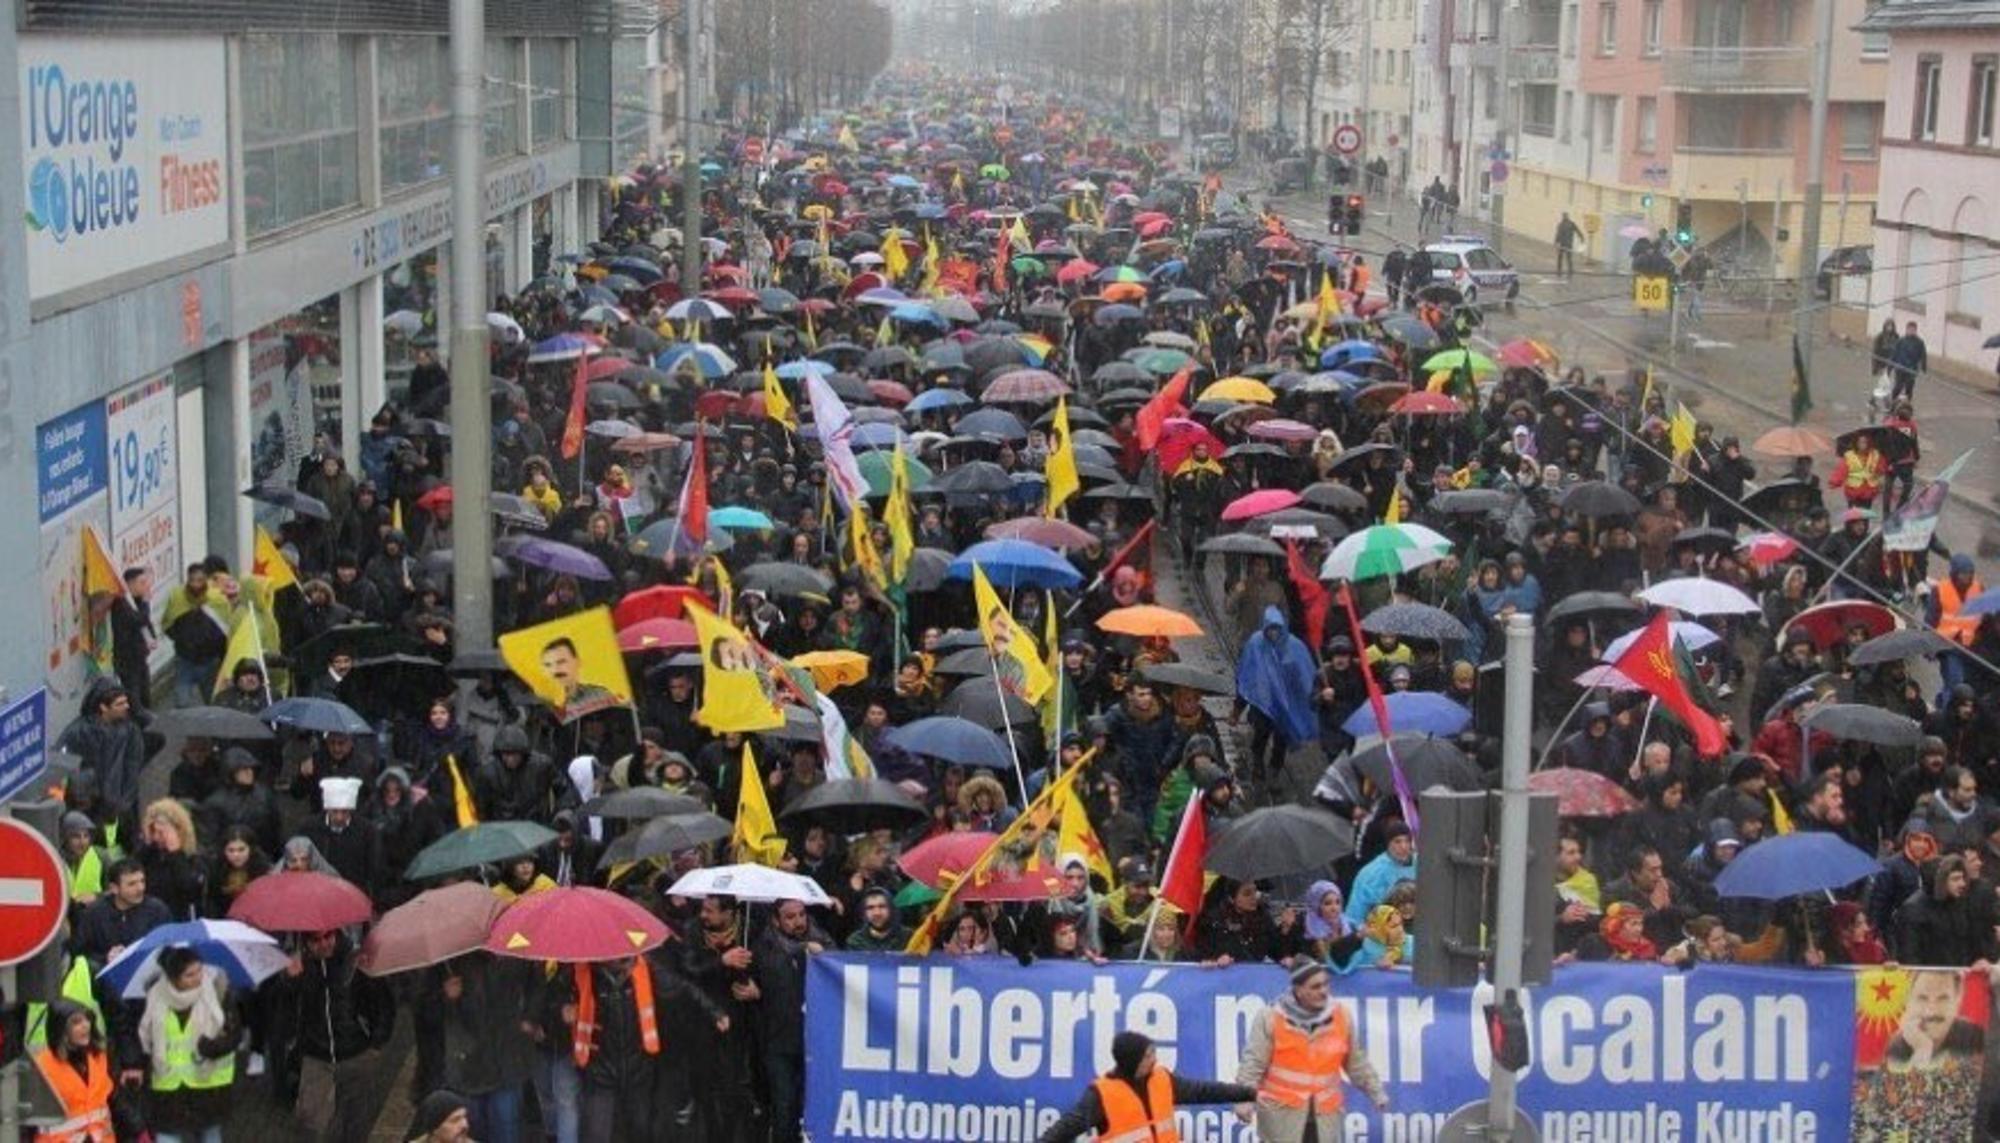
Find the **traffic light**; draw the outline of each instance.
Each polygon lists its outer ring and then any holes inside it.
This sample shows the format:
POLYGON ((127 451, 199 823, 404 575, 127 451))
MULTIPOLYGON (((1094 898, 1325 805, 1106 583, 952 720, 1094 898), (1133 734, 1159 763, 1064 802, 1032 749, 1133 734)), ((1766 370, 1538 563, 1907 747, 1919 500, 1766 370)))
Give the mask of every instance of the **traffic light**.
POLYGON ((1683 201, 1677 204, 1676 213, 1675 242, 1684 247, 1690 247, 1694 240, 1692 203, 1683 201))
POLYGON ((1362 221, 1365 203, 1362 195, 1348 195, 1346 201, 1346 232, 1350 235, 1360 235, 1362 231, 1362 221))
POLYGON ((1418 861, 1417 892, 1418 923, 1414 927, 1414 982, 1421 987, 1465 987, 1478 983, 1483 955, 1489 826, 1489 796, 1484 792, 1451 792, 1439 790, 1420 794, 1421 845, 1418 861))
POLYGON ((1517 991, 1510 989, 1497 1003, 1486 1005, 1485 1010, 1492 1058, 1496 1067, 1507 1071, 1518 1072, 1528 1067, 1533 1060, 1525 1013, 1517 991))

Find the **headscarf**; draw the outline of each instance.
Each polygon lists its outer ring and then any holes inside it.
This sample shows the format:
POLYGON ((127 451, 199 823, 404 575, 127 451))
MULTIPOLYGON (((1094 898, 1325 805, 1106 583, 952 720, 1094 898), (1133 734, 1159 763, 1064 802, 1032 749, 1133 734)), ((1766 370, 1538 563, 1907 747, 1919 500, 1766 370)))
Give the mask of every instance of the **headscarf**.
POLYGON ((1367 915, 1362 929, 1369 942, 1355 962, 1382 967, 1393 967, 1401 962, 1409 937, 1406 931, 1403 939, 1392 942, 1389 924, 1400 919, 1400 912, 1394 905, 1383 904, 1375 906, 1367 915))
POLYGON ((1609 906, 1600 922, 1600 935, 1613 951, 1613 959, 1626 960, 1657 960, 1659 954, 1653 942, 1644 936, 1633 938, 1624 935, 1624 921, 1627 917, 1638 916, 1643 917, 1643 911, 1636 906, 1625 902, 1615 902, 1609 906))
POLYGON ((293 858, 304 858, 308 871, 338 876, 337 872, 331 864, 324 856, 313 841, 302 835, 297 835, 285 842, 283 856, 288 861, 293 858))
POLYGON ((1343 912, 1337 909, 1335 919, 1329 923, 1321 914, 1324 899, 1330 894, 1338 903, 1344 904, 1344 895, 1338 885, 1331 881, 1321 880, 1312 884, 1306 896, 1307 907, 1304 919, 1305 932, 1309 939, 1317 941, 1339 940, 1351 934, 1352 930, 1343 912))
MULTIPOLYGON (((568 764, 568 775, 581 803, 586 803, 595 797, 597 789, 596 758, 591 755, 579 755, 568 764)), ((602 819, 592 816, 587 819, 589 833, 593 841, 602 841, 602 819)))

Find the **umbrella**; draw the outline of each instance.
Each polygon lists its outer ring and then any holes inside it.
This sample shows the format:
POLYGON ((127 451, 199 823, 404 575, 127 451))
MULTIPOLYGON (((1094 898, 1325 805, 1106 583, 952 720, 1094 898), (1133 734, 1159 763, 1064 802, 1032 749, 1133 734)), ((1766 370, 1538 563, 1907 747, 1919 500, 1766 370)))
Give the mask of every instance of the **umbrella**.
POLYGON ((1655 606, 1671 608, 1682 613, 1695 616, 1761 613, 1762 605, 1738 589, 1720 581, 1695 577, 1684 577, 1663 581, 1637 594, 1638 598, 1655 606))
POLYGON ((330 521, 331 513, 323 502, 302 492, 283 486, 254 486, 241 494, 258 502, 289 510, 298 515, 330 521))
POLYGON ((1882 867, 1873 857, 1831 833, 1812 831, 1771 836, 1743 848, 1715 878, 1714 889, 1721 897, 1779 900, 1803 894, 1839 889, 1879 872, 1882 867))
POLYGON ((1204 631, 1197 622, 1187 615, 1166 607, 1142 604, 1111 610, 1098 619, 1097 626, 1104 631, 1134 636, 1176 638, 1201 636, 1204 631))
POLYGON ((1270 404, 1276 400, 1276 395, 1270 387, 1252 378, 1237 376, 1218 381, 1205 388, 1197 397, 1198 401, 1244 402, 1258 404, 1270 404))
POLYGON ((1330 553, 1320 569, 1320 578, 1356 581, 1385 576, 1395 576, 1444 558, 1450 551, 1450 542, 1437 533, 1420 525, 1400 523, 1370 526, 1341 539, 1330 553))
POLYGON ((764 512, 752 508, 740 506, 725 506, 711 510, 708 520, 711 525, 734 530, 770 530, 776 527, 774 523, 764 512))
POLYGON ((497 918, 484 947, 494 954, 534 960, 579 963, 620 960, 640 955, 664 943, 670 934, 668 928, 639 904, 610 891, 582 887, 552 888, 519 899, 497 918))
POLYGON ((260 876, 246 886, 229 908, 228 917, 268 932, 322 932, 368 922, 373 916, 373 907, 367 895, 351 883, 335 876, 309 871, 277 871, 260 876))
POLYGON ((897 863, 902 872, 922 884, 936 888, 944 888, 970 870, 991 848, 998 839, 998 834, 982 831, 965 831, 941 834, 917 844, 899 857, 897 863))
POLYGON ((1203 541, 1197 546, 1200 552, 1274 558, 1285 558, 1285 549, 1272 539, 1246 533, 1230 533, 1203 541))
POLYGON ((239 922, 227 920, 203 920, 160 925, 129 945, 97 975, 112 994, 128 1000, 142 1000, 160 973, 156 963, 161 952, 172 947, 194 951, 204 963, 220 968, 234 986, 247 992, 287 967, 290 958, 273 937, 239 922))
POLYGON ((974 404, 973 398, 962 391, 948 388, 933 388, 917 395, 904 406, 904 413, 923 413, 943 409, 966 406, 974 404))
POLYGON ((791 900, 800 901, 810 907, 830 906, 832 902, 823 889, 811 878, 752 864, 737 864, 696 869, 684 875, 667 890, 667 896, 687 898, 726 896, 741 901, 770 903, 791 900))
MULTIPOLYGON (((1396 731, 1448 736, 1460 733, 1472 723, 1472 712, 1461 704, 1439 693, 1426 691, 1393 691, 1384 696, 1390 727, 1396 731)), ((1342 724, 1342 731, 1356 737, 1381 733, 1372 705, 1363 703, 1342 724)))
POLYGON ((1235 694, 1234 680, 1224 675, 1204 670, 1183 663, 1155 663, 1141 666, 1140 678, 1160 686, 1185 688, 1213 695, 1230 696, 1235 694))
POLYGON ((1860 741, 1886 747, 1908 747, 1917 745, 1924 737, 1922 725, 1913 719, 1883 708, 1854 703, 1831 703, 1814 708, 1802 719, 1802 725, 1811 731, 1823 732, 1839 740, 1860 741))
POLYGON ((991 679, 972 679, 961 683, 945 696, 938 709, 940 716, 957 718, 996 731, 1009 726, 1035 724, 1039 718, 1039 711, 1018 696, 997 686, 991 679))
POLYGON ((1255 491, 1233 500, 1223 508, 1220 518, 1225 522, 1241 521, 1296 506, 1301 502, 1300 494, 1289 489, 1274 488, 1255 491))
POLYGON ((1421 369, 1426 374, 1467 368, 1475 375, 1491 374, 1498 371, 1498 365, 1492 360, 1479 353, 1461 348, 1454 348, 1433 355, 1422 364, 1421 369))
POLYGON ((1045 547, 1062 550, 1081 548, 1100 541, 1099 537, 1065 520, 1043 517, 1023 517, 992 524, 986 530, 986 538, 1020 540, 1045 547))
POLYGON ((743 570, 736 581, 739 590, 756 590, 770 595, 799 596, 803 595, 830 596, 833 590, 832 579, 805 565, 779 562, 766 562, 751 565, 743 570))
MULTIPOLYGON (((1411 789, 1418 792, 1440 785, 1462 793, 1486 789, 1485 777, 1466 755, 1449 741, 1426 735, 1398 733, 1392 737, 1396 759, 1411 789)), ((1380 790, 1393 790, 1387 745, 1378 737, 1371 736, 1357 742, 1348 759, 1353 767, 1380 790)))
POLYGON ((1761 532, 1749 536, 1741 542, 1740 549, 1753 562, 1767 567, 1789 558, 1799 550, 1799 544, 1793 537, 1777 532, 1761 532))
POLYGON ((273 730, 256 716, 228 708, 212 706, 199 706, 165 711, 160 714, 156 726, 163 734, 235 741, 264 741, 274 738, 273 730))
POLYGON ((556 832, 535 822, 518 821, 483 822, 458 829, 427 846, 414 857, 407 868, 404 878, 414 881, 510 860, 533 852, 557 838, 556 832))
POLYGON ((704 805, 699 800, 655 787, 634 787, 601 794, 583 803, 577 810, 580 816, 619 820, 647 820, 665 816, 703 813, 704 805))
POLYGON ((781 820, 818 823, 841 835, 854 835, 877 829, 901 830, 928 819, 930 811, 895 784, 878 778, 829 779, 812 788, 786 806, 779 816, 781 820))
POLYGON ((1516 499, 1512 493, 1498 489, 1469 488, 1447 490, 1432 497, 1427 506, 1430 511, 1450 515, 1475 515, 1511 509, 1516 499))
MULTIPOLYGON (((1676 620, 1670 624, 1670 636, 1691 652, 1696 651, 1719 642, 1721 637, 1709 628, 1693 622, 1676 620)), ((1622 635, 1605 648, 1599 659, 1605 663, 1615 663, 1644 632, 1642 628, 1622 635)))
POLYGON ((1011 756, 1005 741, 992 730, 961 718, 947 717, 926 717, 890 730, 885 737, 888 743, 908 753, 937 758, 969 767, 1003 769, 1009 765, 1011 756))
POLYGON ((1041 369, 1017 369, 1002 374, 990 382, 982 393, 981 400, 987 403, 1053 401, 1070 393, 1070 387, 1053 374, 1041 369))
POLYGON ((1000 409, 984 408, 960 418, 955 427, 960 436, 990 436, 1009 441, 1026 441, 1027 429, 1020 419, 1011 413, 1000 409))
POLYGON ((734 833, 732 823, 704 810, 655 817, 639 827, 627 830, 606 847, 598 862, 598 868, 605 869, 642 860, 669 858, 678 853, 728 838, 734 833))
POLYGON ((1900 660, 1923 655, 1930 655, 1956 649, 1957 644, 1930 628, 1908 628, 1892 631, 1869 640, 1853 650, 1848 659, 1849 665, 1860 666, 1900 660))
POLYGON ((1281 805, 1255 810, 1224 827, 1210 843, 1203 861, 1204 869, 1241 882, 1323 870, 1336 860, 1355 852, 1354 825, 1317 806, 1281 805))
POLYGON ((1568 488, 1558 504, 1564 512, 1573 515, 1594 518, 1637 515, 1641 507, 1639 501, 1627 490, 1604 481, 1585 481, 1568 488))
POLYGON ((523 564, 552 572, 595 581, 609 581, 614 578, 608 567, 596 556, 570 544, 528 536, 507 549, 506 556, 523 564))
POLYGON ((1544 622, 1550 624, 1565 620, 1581 620, 1598 614, 1631 614, 1640 611, 1640 606, 1629 597, 1615 592, 1601 591, 1584 591, 1567 596, 1547 612, 1544 622))
POLYGON ((1786 426, 1773 429, 1760 436, 1752 445, 1752 450, 1766 456, 1778 458, 1814 457, 1833 453, 1833 442, 1821 432, 1804 426, 1786 426))
POLYGON ((1301 493, 1301 500, 1316 507, 1335 512, 1366 512, 1368 505, 1365 496, 1358 490, 1348 485, 1331 481, 1310 484, 1301 493))
POLYGON ((674 649, 687 649, 696 646, 698 641, 693 625, 686 620, 647 618, 617 630, 617 642, 621 652, 638 653, 674 649))
POLYGON ((1470 633, 1460 621, 1440 608, 1418 603, 1392 603, 1376 608, 1361 620, 1363 629, 1372 633, 1389 633, 1405 638, 1434 642, 1462 641, 1470 638, 1470 633))
POLYGON ((1960 610, 1960 615, 1968 618, 1996 613, 2000 613, 2000 587, 1985 590, 1974 595, 1965 601, 1960 610))
POLYGON ((682 619, 686 617, 685 604, 691 600, 714 612, 716 605, 701 589, 683 585, 657 585, 630 594, 621 599, 613 613, 614 623, 621 629, 647 619, 682 619))
POLYGON ((1004 539, 982 541, 966 549, 950 564, 947 574, 952 579, 971 580, 975 563, 995 586, 1006 588, 1028 586, 1042 589, 1073 588, 1084 582, 1081 573, 1058 553, 1025 541, 1004 539))
POLYGON ((1863 600, 1839 600, 1816 605, 1799 612, 1778 634, 1776 645, 1783 647, 1793 631, 1803 632, 1821 651, 1846 638, 1848 629, 1857 625, 1863 627, 1871 639, 1897 628, 1898 622, 1896 614, 1884 605, 1863 600))
POLYGON ((483 948, 496 919, 508 905, 482 883, 467 881, 432 889, 385 913, 365 938, 356 961, 360 970, 372 976, 383 976, 430 967, 483 948))
POLYGON ((789 661, 795 666, 805 668, 812 676, 815 686, 822 691, 830 692, 844 686, 852 685, 867 680, 869 673, 869 659, 867 655, 856 651, 838 650, 818 650, 799 654, 789 661))
POLYGON ((929 492, 964 495, 1008 493, 1013 486, 1009 474, 997 464, 985 461, 972 461, 959 464, 936 476, 931 482, 929 492))
POLYGON ((272 724, 306 732, 363 735, 372 733, 373 727, 349 706, 335 700, 316 698, 289 698, 268 706, 258 717, 272 724))
POLYGON ((1558 815, 1564 817, 1614 818, 1639 807, 1639 801, 1615 782, 1593 771, 1566 767, 1557 767, 1534 772, 1529 779, 1528 786, 1531 792, 1555 794, 1558 799, 1558 815))

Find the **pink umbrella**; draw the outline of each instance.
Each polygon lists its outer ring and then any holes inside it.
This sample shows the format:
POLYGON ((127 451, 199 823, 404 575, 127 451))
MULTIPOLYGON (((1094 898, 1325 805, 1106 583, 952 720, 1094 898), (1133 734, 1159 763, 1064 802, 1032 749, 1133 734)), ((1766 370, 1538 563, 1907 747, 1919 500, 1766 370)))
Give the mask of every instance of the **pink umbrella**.
POLYGON ((1796 540, 1781 533, 1765 532, 1750 536, 1742 543, 1741 548, 1752 562, 1767 566, 1785 560, 1798 551, 1799 546, 1796 540))
POLYGON ((1613 666, 1602 664, 1587 669, 1575 677, 1574 683, 1580 686, 1601 688, 1619 691, 1639 690, 1637 683, 1613 666))
POLYGON ((898 859, 898 865, 906 875, 933 888, 946 888, 946 879, 955 880, 972 867, 997 839, 998 835, 990 832, 970 831, 943 834, 916 845, 898 859))
POLYGON ((1024 517, 995 523, 985 530, 988 539, 1017 539, 1060 550, 1081 548, 1098 541, 1098 537, 1082 528, 1063 520, 1043 517, 1024 517))
POLYGON ((229 910, 229 917, 268 932, 323 932, 369 921, 374 911, 368 896, 353 884, 335 876, 307 871, 278 871, 256 878, 239 894, 229 910))
POLYGON ((646 618, 617 631, 617 639, 620 650, 629 653, 693 648, 698 642, 692 623, 684 619, 662 618, 646 618))
POLYGON ((1171 476, 1190 455, 1198 444, 1207 444, 1211 458, 1221 457, 1225 445, 1206 426, 1185 417, 1174 417, 1165 421, 1156 449, 1160 472, 1171 476))
POLYGON ((1273 418, 1251 425, 1247 431, 1250 437, 1284 441, 1310 441, 1317 438, 1318 432, 1313 426, 1288 418, 1273 418))
POLYGON ((1230 522, 1245 520, 1294 507, 1302 501, 1298 493, 1289 489, 1275 488, 1255 491, 1233 501, 1224 508, 1220 516, 1223 521, 1230 522))
POLYGON ((1055 276, 1059 285, 1070 285, 1085 280, 1099 271, 1102 267, 1084 258, 1076 258, 1065 263, 1057 272, 1055 276))
POLYGON ((636 956, 662 945, 669 935, 668 927, 638 904, 613 892, 592 888, 552 888, 521 898, 497 918, 484 946, 490 952, 509 957, 570 963, 609 961, 636 956))

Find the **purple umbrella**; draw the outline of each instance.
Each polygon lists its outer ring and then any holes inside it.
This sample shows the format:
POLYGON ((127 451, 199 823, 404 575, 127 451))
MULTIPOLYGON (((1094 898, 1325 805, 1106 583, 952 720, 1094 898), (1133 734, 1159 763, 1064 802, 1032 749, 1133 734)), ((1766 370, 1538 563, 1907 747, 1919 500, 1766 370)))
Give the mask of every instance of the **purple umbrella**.
POLYGON ((613 579, 612 573, 599 558, 575 546, 555 541, 531 537, 510 546, 505 553, 507 557, 527 565, 562 574, 568 574, 581 579, 608 581, 613 579))

